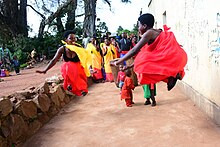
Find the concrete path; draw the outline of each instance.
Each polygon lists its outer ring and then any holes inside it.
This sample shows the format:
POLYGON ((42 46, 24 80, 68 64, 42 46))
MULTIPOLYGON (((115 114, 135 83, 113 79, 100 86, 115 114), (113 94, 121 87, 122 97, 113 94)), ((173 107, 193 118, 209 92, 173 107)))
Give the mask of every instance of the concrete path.
POLYGON ((220 147, 220 127, 216 126, 213 122, 194 105, 191 100, 182 94, 180 90, 176 86, 171 92, 167 92, 165 83, 159 83, 157 86, 157 95, 156 97, 157 103, 156 107, 147 106, 143 105, 145 101, 143 97, 143 91, 141 86, 136 87, 134 94, 134 100, 136 104, 129 108, 125 106, 125 102, 120 100, 119 94, 119 90, 115 87, 114 83, 102 83, 98 84, 94 84, 89 90, 89 94, 84 97, 77 97, 66 106, 61 112, 24 144, 24 147, 107 147, 187 147, 220 147))

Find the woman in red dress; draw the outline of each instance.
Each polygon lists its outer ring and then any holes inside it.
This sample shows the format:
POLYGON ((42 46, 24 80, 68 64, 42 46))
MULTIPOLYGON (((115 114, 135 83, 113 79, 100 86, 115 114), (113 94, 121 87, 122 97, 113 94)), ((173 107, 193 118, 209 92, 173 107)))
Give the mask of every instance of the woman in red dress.
POLYGON ((139 32, 142 37, 140 41, 122 58, 112 64, 117 65, 137 54, 134 63, 134 70, 138 77, 140 84, 145 84, 156 83, 160 81, 164 81, 167 82, 167 87, 169 91, 175 86, 177 79, 182 79, 184 75, 184 67, 187 62, 187 55, 178 43, 173 33, 165 26, 163 31, 157 29, 153 29, 154 21, 154 15, 147 13, 142 15, 138 18, 139 28, 139 32))

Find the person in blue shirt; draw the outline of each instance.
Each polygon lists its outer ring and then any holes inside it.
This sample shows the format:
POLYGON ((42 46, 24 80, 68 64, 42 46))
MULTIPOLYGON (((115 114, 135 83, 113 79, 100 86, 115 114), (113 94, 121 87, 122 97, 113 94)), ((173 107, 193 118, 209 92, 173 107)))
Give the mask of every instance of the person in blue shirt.
POLYGON ((20 62, 18 60, 16 55, 14 56, 13 57, 12 63, 14 67, 14 69, 16 74, 19 75, 20 73, 20 62))

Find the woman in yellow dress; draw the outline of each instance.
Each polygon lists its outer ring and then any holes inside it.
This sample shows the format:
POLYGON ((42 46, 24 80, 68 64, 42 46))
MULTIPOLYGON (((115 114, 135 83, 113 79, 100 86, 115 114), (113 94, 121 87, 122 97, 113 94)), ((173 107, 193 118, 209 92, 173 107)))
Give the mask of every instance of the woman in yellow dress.
POLYGON ((86 49, 88 53, 89 57, 90 55, 89 59, 88 66, 91 72, 90 72, 91 74, 92 79, 93 77, 94 82, 99 82, 103 81, 103 77, 101 69, 102 69, 102 64, 103 60, 100 52, 100 48, 97 42, 96 37, 95 39, 94 37, 90 39, 90 43, 88 44, 86 49))
POLYGON ((104 57, 104 67, 106 75, 106 81, 113 82, 114 80, 114 79, 110 65, 110 61, 116 58, 117 58, 116 50, 114 46, 113 46, 108 38, 105 38, 104 41, 105 42, 100 45, 102 52, 102 53, 104 57))

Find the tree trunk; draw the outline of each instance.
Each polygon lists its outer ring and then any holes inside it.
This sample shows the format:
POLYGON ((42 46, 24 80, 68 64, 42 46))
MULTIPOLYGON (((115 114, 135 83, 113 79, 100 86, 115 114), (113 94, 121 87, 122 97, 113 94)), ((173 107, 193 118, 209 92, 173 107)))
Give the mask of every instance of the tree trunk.
POLYGON ((19 29, 19 33, 26 37, 28 36, 27 21, 27 0, 20 0, 20 11, 18 19, 19 19, 18 21, 19 29))
POLYGON ((13 38, 18 36, 20 34, 24 36, 28 36, 27 23, 27 13, 26 9, 27 5, 27 0, 20 0, 20 4, 19 5, 18 0, 3 0, 2 5, 2 7, 0 7, 0 29, 1 37, 5 39, 5 40, 9 40, 13 38))
POLYGON ((77 0, 73 1, 72 1, 70 5, 69 5, 67 9, 68 9, 67 12, 67 21, 65 26, 66 28, 66 30, 73 30, 75 27, 75 11, 77 7, 77 0))
POLYGON ((65 30, 64 29, 61 18, 59 15, 56 19, 57 23, 56 26, 57 24, 57 29, 59 33, 61 33, 65 30))
POLYGON ((83 27, 83 34, 87 34, 87 36, 92 37, 95 32, 95 28, 96 12, 96 4, 97 0, 84 0, 85 10, 85 15, 83 27))
POLYGON ((14 37, 17 36, 18 32, 18 30, 19 30, 17 25, 18 23, 18 1, 16 0, 4 0, 3 3, 4 7, 2 15, 3 19, 0 19, 5 22, 1 23, 4 25, 1 28, 5 31, 9 33, 10 37, 14 37), (6 30, 4 30, 4 28, 9 28, 6 30))

